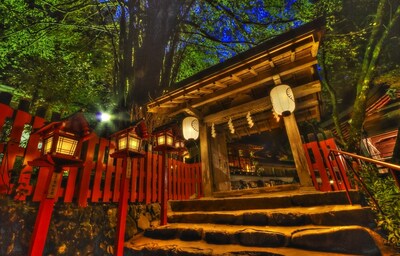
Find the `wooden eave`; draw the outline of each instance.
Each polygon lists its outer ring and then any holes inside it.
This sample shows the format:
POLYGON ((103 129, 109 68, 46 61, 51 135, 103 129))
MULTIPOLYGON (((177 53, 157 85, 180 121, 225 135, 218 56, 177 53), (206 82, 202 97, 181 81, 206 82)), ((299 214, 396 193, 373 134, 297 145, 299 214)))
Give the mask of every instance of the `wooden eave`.
POLYGON ((148 112, 167 115, 171 118, 184 112, 192 115, 196 115, 207 124, 223 125, 231 118, 239 136, 257 133, 275 128, 280 125, 274 119, 271 112, 272 107, 269 96, 269 92, 276 84, 285 83, 291 85, 296 98, 296 117, 301 120, 310 119, 320 119, 319 96, 321 85, 317 75, 316 68, 317 61, 316 57, 322 34, 323 21, 319 19, 278 36, 232 58, 224 62, 209 68, 177 84, 179 88, 164 95, 147 104, 148 112), (247 128, 245 116, 249 111, 257 127, 247 128))

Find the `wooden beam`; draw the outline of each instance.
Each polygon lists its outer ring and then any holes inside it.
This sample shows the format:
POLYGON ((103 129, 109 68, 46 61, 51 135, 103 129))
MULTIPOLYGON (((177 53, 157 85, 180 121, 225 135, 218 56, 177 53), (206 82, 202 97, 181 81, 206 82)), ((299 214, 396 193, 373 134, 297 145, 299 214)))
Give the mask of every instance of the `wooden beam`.
POLYGON ((252 67, 249 67, 248 69, 250 73, 254 75, 255 76, 259 75, 258 74, 252 67))
POLYGON ((280 75, 274 75, 273 78, 274 84, 277 85, 283 84, 282 83, 280 75))
POLYGON ((232 74, 239 72, 246 68, 254 66, 259 63, 267 62, 273 69, 275 66, 272 59, 285 53, 289 51, 289 47, 296 49, 311 47, 315 44, 314 40, 312 39, 312 35, 309 35, 298 39, 292 43, 277 47, 264 52, 260 53, 249 60, 244 60, 236 65, 221 71, 220 73, 207 77, 199 81, 194 82, 191 84, 184 87, 186 88, 179 90, 173 91, 164 96, 160 97, 155 101, 148 104, 147 105, 150 112, 152 108, 163 103, 170 97, 177 97, 181 95, 192 91, 202 87, 207 84, 213 83, 222 79, 228 77, 232 74))
POLYGON ((258 77, 254 77, 244 80, 240 83, 238 83, 227 88, 217 91, 211 95, 204 96, 200 99, 193 101, 192 106, 196 108, 226 97, 231 96, 256 87, 260 85, 271 81, 273 76, 276 75, 284 76, 296 72, 313 65, 317 64, 317 60, 313 58, 307 58, 291 63, 287 69, 281 69, 277 68, 273 70, 262 73, 260 73, 258 77))
MULTIPOLYGON (((269 95, 267 96, 250 102, 233 107, 229 109, 205 116, 203 122, 210 123, 214 122, 216 124, 224 122, 223 119, 230 116, 234 116, 243 115, 243 113, 247 113, 249 110, 251 113, 263 111, 273 108, 272 107, 269 95)), ((319 79, 310 83, 296 87, 292 88, 295 98, 300 98, 310 94, 315 93, 321 91, 321 85, 319 79)), ((303 109, 302 104, 298 104, 297 109, 303 109)), ((319 104, 316 100, 313 104, 319 104)))
POLYGON ((236 81, 237 82, 242 82, 242 79, 235 75, 236 74, 231 74, 230 76, 232 80, 236 81))

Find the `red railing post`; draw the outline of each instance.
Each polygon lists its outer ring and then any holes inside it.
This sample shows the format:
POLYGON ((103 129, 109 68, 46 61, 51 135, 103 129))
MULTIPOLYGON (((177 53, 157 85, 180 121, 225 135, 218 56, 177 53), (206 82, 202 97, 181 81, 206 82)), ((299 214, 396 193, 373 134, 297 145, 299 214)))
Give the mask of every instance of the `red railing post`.
POLYGON ((128 183, 131 176, 132 169, 131 164, 131 157, 124 157, 122 161, 122 172, 119 189, 120 189, 119 194, 118 213, 116 238, 115 245, 116 251, 115 255, 119 256, 123 256, 124 243, 124 239, 126 223, 126 219, 128 210, 128 196, 129 192, 128 191, 129 183, 128 183))
POLYGON ((169 171, 168 164, 167 153, 164 149, 162 159, 162 167, 163 165, 162 172, 161 193, 161 204, 160 221, 160 225, 166 225, 167 223, 167 211, 168 205, 167 207, 168 195, 169 195, 168 190, 168 183, 169 171))
POLYGON ((41 200, 32 235, 30 243, 29 255, 32 256, 42 255, 45 244, 54 206, 56 199, 57 192, 60 185, 61 179, 62 174, 54 171, 56 167, 50 166, 46 168, 47 170, 45 182, 46 191, 41 200))

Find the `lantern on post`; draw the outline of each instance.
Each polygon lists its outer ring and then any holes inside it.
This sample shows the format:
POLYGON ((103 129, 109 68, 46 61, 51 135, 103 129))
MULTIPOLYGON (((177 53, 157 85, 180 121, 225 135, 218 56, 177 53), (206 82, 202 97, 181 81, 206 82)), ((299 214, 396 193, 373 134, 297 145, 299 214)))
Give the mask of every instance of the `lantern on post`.
POLYGON ((295 164, 300 183, 303 186, 313 186, 312 181, 309 174, 307 161, 300 135, 296 120, 293 113, 295 109, 295 98, 292 89, 287 85, 278 85, 271 90, 270 95, 271 100, 273 109, 278 115, 282 115, 285 124, 285 128, 287 133, 295 164))
POLYGON ((128 209, 128 196, 129 194, 128 189, 132 171, 132 157, 143 157, 145 153, 142 146, 142 141, 148 137, 147 129, 143 120, 132 123, 130 127, 115 133, 111 136, 115 141, 116 147, 115 151, 110 156, 114 158, 123 158, 122 167, 122 171, 120 185, 117 219, 117 227, 115 245, 115 255, 119 256, 123 256, 123 249, 126 221, 128 209))
POLYGON ((184 139, 180 137, 176 137, 175 140, 175 147, 177 151, 181 151, 185 150, 186 146, 185 148, 185 143, 184 139))
POLYGON ((173 133, 172 128, 165 128, 167 129, 162 129, 155 132, 156 141, 155 150, 162 150, 169 149, 167 150, 175 149, 175 144, 174 137, 173 133))
POLYGON ((183 135, 186 140, 190 140, 191 139, 196 140, 199 136, 199 122, 197 118, 195 117, 190 116, 183 119, 182 124, 182 129, 183 135))
POLYGON ((155 135, 155 144, 154 151, 162 151, 162 173, 161 192, 162 190, 161 197, 160 225, 167 225, 167 217, 168 185, 168 173, 169 171, 167 157, 167 153, 171 151, 175 151, 176 149, 173 130, 172 128, 172 124, 167 124, 167 125, 160 127, 153 132, 155 135))
POLYGON ((81 112, 79 112, 64 120, 50 123, 46 125, 34 133, 41 136, 43 143, 40 157, 27 163, 32 166, 43 167, 48 168, 47 176, 44 183, 45 192, 41 200, 30 244, 29 255, 42 255, 54 206, 57 196, 57 192, 61 182, 62 176, 61 172, 63 167, 78 167, 82 166, 82 161, 79 157, 82 141, 86 139, 90 133, 89 125, 81 112))

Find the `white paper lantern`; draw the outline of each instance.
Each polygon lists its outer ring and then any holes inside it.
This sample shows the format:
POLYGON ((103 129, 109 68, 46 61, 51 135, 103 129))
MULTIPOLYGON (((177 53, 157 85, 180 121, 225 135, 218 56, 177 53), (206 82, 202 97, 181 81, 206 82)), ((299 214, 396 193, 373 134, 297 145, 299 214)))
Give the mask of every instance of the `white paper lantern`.
POLYGON ((271 100, 274 111, 279 115, 286 115, 292 113, 295 109, 295 99, 292 91, 289 85, 278 85, 271 90, 270 95, 271 100))
POLYGON ((188 117, 184 118, 182 123, 183 135, 186 140, 192 139, 196 140, 198 138, 199 134, 199 122, 197 118, 193 117, 188 117))

